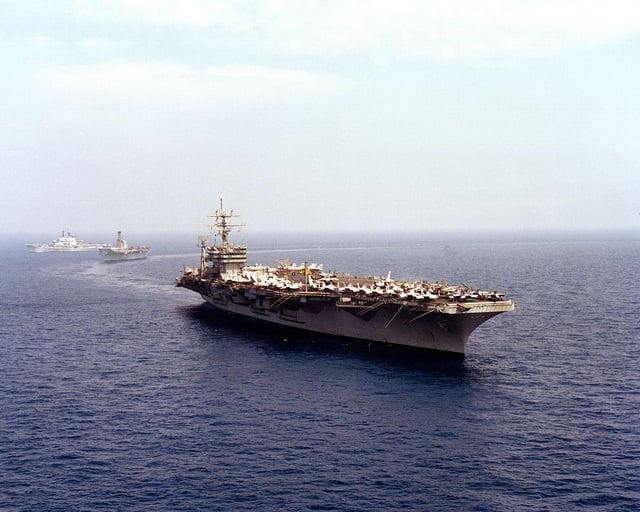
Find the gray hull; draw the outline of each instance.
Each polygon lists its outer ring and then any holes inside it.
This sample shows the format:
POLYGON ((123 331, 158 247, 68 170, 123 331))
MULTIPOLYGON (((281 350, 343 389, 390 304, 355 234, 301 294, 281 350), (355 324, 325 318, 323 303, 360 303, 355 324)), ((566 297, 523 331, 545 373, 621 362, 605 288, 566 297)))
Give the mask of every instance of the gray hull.
POLYGON ((140 251, 136 250, 120 251, 116 249, 112 249, 101 249, 98 251, 104 262, 114 262, 135 260, 147 258, 149 250, 140 251))
POLYGON ((33 252, 84 252, 100 250, 103 245, 94 244, 69 247, 58 247, 51 245, 46 245, 28 244, 27 248, 33 252))
POLYGON ((463 308, 455 304, 439 304, 428 310, 418 308, 409 302, 396 301, 385 303, 361 299, 345 301, 344 298, 327 296, 322 294, 300 292, 290 295, 272 294, 258 288, 248 288, 237 290, 200 283, 195 286, 185 286, 200 293, 203 299, 216 309, 237 314, 273 324, 286 326, 313 332, 412 347, 464 354, 469 336, 474 329, 497 314, 514 309, 512 301, 475 303, 463 308))

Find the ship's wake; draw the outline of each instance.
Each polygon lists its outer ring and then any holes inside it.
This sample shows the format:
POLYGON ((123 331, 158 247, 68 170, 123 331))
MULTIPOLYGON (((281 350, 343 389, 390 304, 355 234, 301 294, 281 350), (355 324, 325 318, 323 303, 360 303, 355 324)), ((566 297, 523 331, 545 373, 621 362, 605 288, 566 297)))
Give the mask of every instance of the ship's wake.
POLYGON ((106 263, 102 261, 84 261, 71 264, 64 264, 53 268, 50 272, 67 280, 71 279, 84 282, 91 286, 124 291, 128 294, 133 294, 148 297, 164 297, 168 293, 178 296, 185 296, 185 303, 192 304, 196 299, 186 300, 188 298, 184 291, 175 287, 175 276, 180 270, 184 255, 177 254, 175 255, 163 255, 153 256, 143 260, 126 261, 114 263, 106 263))

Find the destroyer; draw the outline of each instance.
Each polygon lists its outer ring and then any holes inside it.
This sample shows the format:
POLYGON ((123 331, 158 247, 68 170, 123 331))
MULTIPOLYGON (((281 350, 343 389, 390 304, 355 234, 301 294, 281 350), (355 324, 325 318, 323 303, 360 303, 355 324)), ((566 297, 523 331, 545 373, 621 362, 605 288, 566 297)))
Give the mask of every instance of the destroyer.
POLYGON ((199 293, 203 299, 216 309, 272 323, 320 333, 364 340, 464 354, 468 338, 474 329, 497 314, 513 310, 516 304, 499 293, 471 289, 463 285, 453 286, 440 282, 393 280, 389 277, 358 277, 345 274, 324 272, 321 265, 281 263, 278 267, 247 265, 247 244, 235 245, 228 240, 230 231, 243 225, 232 223, 233 209, 228 215, 224 210, 220 199, 220 206, 216 213, 214 226, 221 238, 221 244, 208 245, 206 237, 200 241, 201 258, 199 268, 184 267, 182 275, 176 279, 176 285, 199 293))
POLYGON ((60 237, 48 244, 27 244, 27 248, 35 252, 61 252, 84 251, 94 251, 109 246, 109 244, 91 243, 84 242, 70 232, 63 229, 60 237))
POLYGON ((126 261, 146 258, 150 249, 146 246, 140 246, 130 247, 122 236, 122 230, 117 230, 117 241, 115 247, 108 246, 99 249, 99 253, 105 262, 126 261))

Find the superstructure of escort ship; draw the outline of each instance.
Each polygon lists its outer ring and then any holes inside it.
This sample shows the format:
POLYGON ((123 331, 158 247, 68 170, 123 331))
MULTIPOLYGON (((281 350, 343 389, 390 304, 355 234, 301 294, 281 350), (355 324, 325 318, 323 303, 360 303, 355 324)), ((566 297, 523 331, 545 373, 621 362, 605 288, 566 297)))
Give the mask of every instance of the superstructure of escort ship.
POLYGON ((328 273, 323 271, 322 265, 294 265, 283 263, 278 267, 247 265, 247 244, 235 245, 228 240, 230 231, 243 225, 231 223, 235 213, 225 213, 220 199, 220 207, 216 212, 214 226, 221 238, 221 245, 208 245, 206 237, 200 241, 201 259, 199 268, 184 267, 182 276, 176 278, 176 285, 199 293, 203 299, 216 309, 275 324, 336 336, 463 354, 470 334, 477 327, 497 314, 514 310, 516 304, 499 293, 475 290, 462 285, 452 286, 438 282, 393 280, 389 277, 359 277, 334 272, 328 273))
POLYGON ((99 249, 99 253, 104 262, 114 262, 134 260, 146 258, 150 250, 150 248, 146 246, 129 246, 122 236, 122 230, 117 230, 117 241, 115 247, 108 246, 99 249))
POLYGON ((109 246, 109 244, 95 243, 91 243, 85 242, 74 235, 69 231, 63 229, 61 235, 49 244, 26 244, 27 248, 34 252, 65 252, 88 251, 94 251, 109 246))

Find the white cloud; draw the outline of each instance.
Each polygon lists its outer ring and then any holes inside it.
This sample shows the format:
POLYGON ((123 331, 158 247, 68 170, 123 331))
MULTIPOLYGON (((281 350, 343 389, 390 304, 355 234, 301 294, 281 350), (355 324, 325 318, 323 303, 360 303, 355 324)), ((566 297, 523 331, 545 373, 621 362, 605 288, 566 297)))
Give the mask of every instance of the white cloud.
POLYGON ((317 75, 306 71, 255 66, 233 66, 211 67, 202 69, 171 62, 145 62, 123 62, 78 66, 62 66, 45 68, 39 72, 38 82, 64 91, 91 93, 103 96, 108 95, 139 100, 147 98, 179 98, 201 102, 212 100, 217 102, 238 100, 244 102, 285 95, 312 94, 336 91, 347 86, 345 81, 336 77, 317 75))
POLYGON ((228 19, 233 15, 234 3, 226 1, 176 0, 72 0, 71 4, 73 14, 80 18, 93 21, 134 21, 138 23, 157 25, 169 25, 199 27, 207 26, 219 19, 228 19))
POLYGON ((67 45, 59 39, 51 37, 39 35, 34 36, 18 37, 12 40, 5 40, 4 44, 10 43, 17 46, 23 46, 31 50, 41 52, 57 51, 66 49, 67 45))
POLYGON ((75 15, 94 21, 125 22, 176 27, 219 30, 239 38, 240 44, 276 54, 318 56, 363 55, 380 60, 412 60, 430 59, 481 62, 507 60, 550 55, 584 45, 594 45, 640 32, 640 8, 635 0, 540 0, 536 1, 490 0, 479 1, 459 0, 344 0, 331 1, 313 0, 291 2, 282 0, 260 1, 248 3, 232 0, 101 0, 77 2, 73 10, 75 15))
POLYGON ((53 55, 63 55, 72 52, 84 51, 94 55, 99 52, 104 54, 116 50, 121 49, 125 46, 116 40, 102 37, 86 37, 75 40, 69 40, 61 37, 57 37, 38 35, 30 35, 28 36, 19 36, 0 40, 0 48, 11 51, 15 56, 18 51, 22 51, 33 57, 37 56, 49 58, 53 55))
POLYGON ((85 37, 79 41, 78 45, 81 49, 93 52, 108 52, 122 48, 123 48, 123 45, 112 39, 101 37, 85 37))

